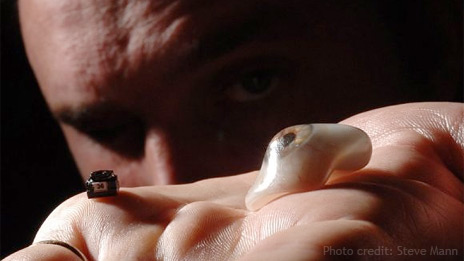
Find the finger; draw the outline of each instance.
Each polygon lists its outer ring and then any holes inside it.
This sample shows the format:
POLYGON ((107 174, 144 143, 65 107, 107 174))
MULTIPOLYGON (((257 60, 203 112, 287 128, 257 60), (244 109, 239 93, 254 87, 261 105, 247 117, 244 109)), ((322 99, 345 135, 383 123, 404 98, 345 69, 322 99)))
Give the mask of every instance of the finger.
MULTIPOLYGON (((270 222, 275 213, 285 213, 285 219, 281 219, 279 224, 287 223, 296 225, 276 232, 255 246, 245 260, 253 260, 261 255, 272 257, 271 260, 321 260, 325 258, 333 258, 337 260, 337 256, 324 256, 324 246, 331 246, 335 249, 349 248, 354 249, 355 255, 357 249, 374 249, 380 246, 390 247, 401 246, 408 248, 427 248, 452 249, 462 254, 462 246, 463 242, 462 231, 464 210, 461 203, 456 200, 450 200, 450 197, 425 184, 412 181, 405 181, 394 176, 386 176, 364 175, 357 180, 330 186, 321 190, 289 195, 272 202, 257 212, 266 218, 258 221, 265 224, 270 222), (303 259, 306 254, 313 258, 303 259), (387 236, 381 231, 389 231, 387 236), (299 221, 293 223, 292 218, 299 221)), ((279 228, 278 225, 260 225, 269 228, 279 228)))
POLYGON ((57 260, 82 261, 83 259, 78 256, 74 253, 68 249, 61 246, 48 244, 39 244, 37 245, 33 245, 16 252, 9 256, 4 259, 6 261, 13 261, 17 260, 28 261, 50 261, 57 260))
POLYGON ((375 110, 357 115, 341 122, 363 129, 371 137, 373 148, 373 154, 370 162, 361 173, 379 173, 397 176, 403 178, 421 181, 433 186, 457 199, 462 199, 463 192, 464 158, 464 105, 456 103, 416 103, 388 107, 375 110))
POLYGON ((253 171, 248 173, 225 177, 214 178, 198 181, 190 184, 142 187, 138 187, 137 189, 126 188, 122 190, 133 191, 150 201, 154 201, 157 197, 161 196, 178 201, 179 206, 198 201, 207 201, 219 204, 227 207, 243 209, 245 208, 245 204, 244 199, 247 192, 254 181, 256 179, 257 171, 253 171))
POLYGON ((253 260, 329 260, 333 259, 337 260, 343 256, 353 258, 360 257, 362 253, 357 249, 374 249, 382 246, 389 251, 384 255, 379 255, 378 257, 383 256, 383 260, 389 260, 384 258, 394 249, 391 238, 378 227, 371 223, 363 221, 351 220, 333 220, 313 223, 294 227, 275 234, 260 242, 249 251, 240 261, 253 260), (344 254, 338 254, 340 250, 344 250, 344 254))
POLYGON ((190 206, 196 202, 207 202, 215 206, 219 206, 223 209, 244 209, 244 197, 255 176, 254 172, 235 176, 212 179, 184 185, 129 188, 121 188, 118 196, 89 199, 83 193, 69 199, 54 210, 41 227, 35 238, 35 242, 46 240, 59 240, 74 246, 90 257, 100 257, 108 254, 114 257, 127 256, 128 253, 152 253, 160 236, 164 230, 166 225, 173 221, 184 206, 190 206), (128 240, 129 238, 137 238, 136 242, 128 240), (140 223, 144 226, 133 226, 140 223), (127 251, 130 246, 131 251, 127 251))

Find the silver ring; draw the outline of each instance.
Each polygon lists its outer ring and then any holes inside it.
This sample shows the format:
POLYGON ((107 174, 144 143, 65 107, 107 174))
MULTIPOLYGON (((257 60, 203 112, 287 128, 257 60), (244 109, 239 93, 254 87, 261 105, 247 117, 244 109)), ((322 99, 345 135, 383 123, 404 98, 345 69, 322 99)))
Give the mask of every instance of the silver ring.
POLYGON ((48 244, 61 246, 69 250, 79 257, 80 259, 84 261, 88 261, 88 260, 85 256, 80 250, 65 242, 57 240, 43 240, 45 241, 41 241, 34 243, 34 245, 41 244, 48 244))

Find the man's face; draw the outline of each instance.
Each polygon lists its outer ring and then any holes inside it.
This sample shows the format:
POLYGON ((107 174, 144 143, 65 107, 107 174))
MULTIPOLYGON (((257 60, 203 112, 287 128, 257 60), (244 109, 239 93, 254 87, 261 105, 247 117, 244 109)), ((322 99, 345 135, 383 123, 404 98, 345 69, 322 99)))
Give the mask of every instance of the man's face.
POLYGON ((336 1, 223 1, 143 0, 139 1, 29 0, 20 2, 21 23, 28 56, 48 104, 61 126, 83 177, 98 169, 114 169, 123 186, 132 186, 189 182, 209 177, 234 174, 258 169, 268 141, 279 129, 295 124, 315 122, 334 122, 356 112, 395 101, 392 97, 399 94, 400 80, 397 62, 385 29, 368 1, 356 4, 341 4, 336 1))

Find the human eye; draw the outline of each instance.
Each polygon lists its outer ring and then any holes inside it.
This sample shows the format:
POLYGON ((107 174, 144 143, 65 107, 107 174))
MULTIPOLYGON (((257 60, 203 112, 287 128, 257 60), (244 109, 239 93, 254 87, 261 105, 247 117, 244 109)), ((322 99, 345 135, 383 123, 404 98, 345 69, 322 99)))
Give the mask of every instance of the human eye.
POLYGON ((93 125, 88 125, 79 129, 82 132, 97 142, 102 143, 109 144, 115 142, 123 136, 130 130, 131 126, 129 123, 106 124, 102 124, 98 123, 93 125))
POLYGON ((220 71, 215 78, 215 85, 219 84, 223 93, 228 100, 233 102, 244 103, 256 101, 263 99, 269 96, 277 90, 289 87, 292 83, 295 77, 296 66, 294 61, 281 57, 265 57, 259 56, 233 62, 220 71))
POLYGON ((143 155, 144 149, 145 128, 139 121, 128 121, 112 125, 94 127, 83 129, 84 134, 97 143, 119 154, 129 158, 138 158, 143 155))
POLYGON ((225 88, 225 93, 231 100, 239 102, 245 102, 257 100, 262 98, 268 95, 277 87, 282 83, 282 76, 277 70, 273 69, 258 69, 246 73, 241 75, 237 80, 225 88))
POLYGON ((87 112, 74 117, 61 117, 60 121, 70 126, 96 144, 111 150, 122 156, 130 158, 138 158, 143 155, 144 149, 145 127, 142 121, 135 117, 129 116, 125 114, 113 113, 87 113, 87 112))

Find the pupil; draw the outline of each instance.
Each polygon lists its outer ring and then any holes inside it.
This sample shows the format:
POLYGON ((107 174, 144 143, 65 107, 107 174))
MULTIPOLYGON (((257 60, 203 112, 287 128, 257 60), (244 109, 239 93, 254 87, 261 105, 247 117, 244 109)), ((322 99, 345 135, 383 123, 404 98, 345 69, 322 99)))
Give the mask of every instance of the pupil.
POLYGON ((259 71, 251 74, 245 77, 242 81, 242 85, 244 89, 250 93, 254 94, 258 94, 263 92, 265 91, 270 87, 272 79, 272 74, 267 71, 259 71))
POLYGON ((286 147, 287 146, 295 140, 296 136, 294 133, 288 133, 284 135, 280 140, 281 143, 283 147, 286 147))

